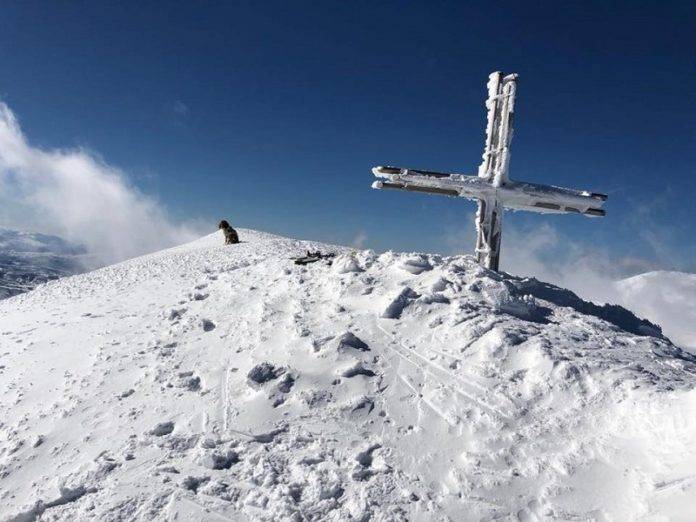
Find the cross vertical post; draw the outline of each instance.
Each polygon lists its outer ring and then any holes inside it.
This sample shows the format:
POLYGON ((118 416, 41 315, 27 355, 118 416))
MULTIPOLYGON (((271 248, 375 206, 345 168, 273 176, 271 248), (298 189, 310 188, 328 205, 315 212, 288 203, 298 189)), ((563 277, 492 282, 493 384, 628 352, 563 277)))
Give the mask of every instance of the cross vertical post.
MULTIPOLYGON (((503 77, 502 72, 495 72, 489 75, 488 87, 486 141, 478 176, 491 183, 493 187, 498 187, 507 180, 509 165, 509 150, 513 132, 514 106, 517 74, 513 74, 503 77)), ((487 268, 498 271, 499 267, 503 210, 496 194, 486 199, 479 199, 476 217, 477 242, 475 251, 478 262, 487 268)))
POLYGON ((478 209, 476 215, 476 224, 477 238, 475 251, 477 262, 489 269, 497 271, 499 267, 502 221, 503 210, 495 197, 487 199, 478 199, 478 209))

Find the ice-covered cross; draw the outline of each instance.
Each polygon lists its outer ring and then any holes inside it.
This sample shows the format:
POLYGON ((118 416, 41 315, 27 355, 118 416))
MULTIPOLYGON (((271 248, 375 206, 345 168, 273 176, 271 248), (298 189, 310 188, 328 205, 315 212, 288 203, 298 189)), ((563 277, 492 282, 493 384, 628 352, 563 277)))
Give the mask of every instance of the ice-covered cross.
POLYGON ((477 176, 420 170, 387 166, 379 166, 372 169, 375 176, 381 179, 373 183, 372 187, 378 189, 395 189, 466 198, 478 202, 476 221, 477 236, 476 249, 477 261, 483 266, 497 271, 499 267, 502 217, 503 209, 523 210, 545 213, 567 214, 572 213, 590 216, 604 216, 603 203, 608 197, 603 194, 511 180, 508 176, 510 145, 513 133, 513 122, 517 75, 494 72, 489 76, 486 106, 488 111, 485 148, 477 176))

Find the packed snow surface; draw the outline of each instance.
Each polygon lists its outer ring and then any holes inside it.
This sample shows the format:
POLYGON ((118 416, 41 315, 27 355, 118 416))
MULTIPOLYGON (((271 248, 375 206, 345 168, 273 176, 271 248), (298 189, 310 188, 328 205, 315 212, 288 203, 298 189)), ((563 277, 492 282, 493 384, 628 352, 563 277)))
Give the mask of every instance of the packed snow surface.
POLYGON ((469 257, 358 251, 242 230, 240 245, 224 246, 218 233, 189 244, 41 286, 0 303, 0 520, 508 520, 685 520, 692 516, 696 484, 696 361, 661 336, 658 328, 617 307, 594 306, 557 287, 483 270, 469 257), (307 250, 339 253, 335 259, 298 267, 289 258, 307 250))
POLYGON ((615 284, 621 304, 629 308, 640 315, 660 324, 670 339, 680 346, 696 354, 696 274, 667 271, 655 271, 638 275, 619 281, 615 284))
POLYGON ((0 228, 0 300, 5 298, 28 291, 45 282, 85 271, 84 262, 87 258, 84 248, 73 245, 56 236, 0 228))

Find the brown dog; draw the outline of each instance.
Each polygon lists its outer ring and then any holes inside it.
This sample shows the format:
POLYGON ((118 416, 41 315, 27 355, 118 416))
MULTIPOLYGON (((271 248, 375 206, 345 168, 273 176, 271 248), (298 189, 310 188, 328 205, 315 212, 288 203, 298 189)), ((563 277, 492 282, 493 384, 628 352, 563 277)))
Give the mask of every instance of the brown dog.
POLYGON ((237 233, 229 224, 226 220, 221 220, 218 227, 221 231, 222 229, 225 237, 225 245, 239 243, 239 238, 237 233))

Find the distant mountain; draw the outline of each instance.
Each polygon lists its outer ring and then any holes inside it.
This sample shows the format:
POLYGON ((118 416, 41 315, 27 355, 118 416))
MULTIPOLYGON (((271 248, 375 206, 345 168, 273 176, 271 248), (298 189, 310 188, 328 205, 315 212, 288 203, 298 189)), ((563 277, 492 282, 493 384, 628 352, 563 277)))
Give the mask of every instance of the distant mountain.
POLYGON ((678 345, 691 351, 696 351, 696 274, 667 271, 653 271, 618 281, 616 285, 621 300, 620 304, 630 309, 636 314, 660 325, 665 335, 678 345))
POLYGON ((66 276, 84 272, 87 255, 85 248, 70 243, 59 237, 44 234, 18 231, 0 228, 0 300, 31 290, 40 284, 66 276))

